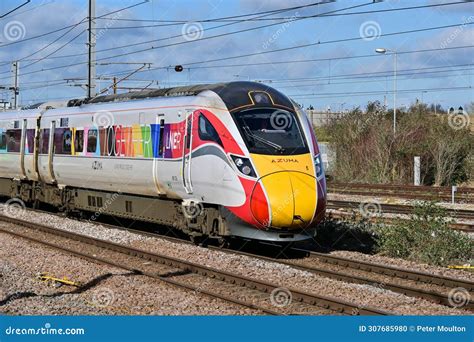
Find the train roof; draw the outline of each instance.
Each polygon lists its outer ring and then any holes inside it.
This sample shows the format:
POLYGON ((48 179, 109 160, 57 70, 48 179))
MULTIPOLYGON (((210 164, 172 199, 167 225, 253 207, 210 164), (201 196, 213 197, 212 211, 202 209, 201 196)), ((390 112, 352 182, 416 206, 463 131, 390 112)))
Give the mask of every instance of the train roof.
POLYGON ((205 84, 151 90, 146 90, 138 92, 133 92, 115 95, 109 95, 99 96, 91 99, 77 100, 70 100, 67 107, 72 107, 87 104, 94 104, 112 102, 125 102, 129 101, 165 97, 190 96, 196 96, 205 91, 212 91, 219 95, 226 105, 230 112, 238 109, 242 109, 248 106, 269 106, 268 101, 262 101, 262 103, 258 103, 253 96, 250 96, 251 93, 266 93, 270 97, 266 99, 271 101, 273 105, 289 109, 293 108, 291 100, 281 93, 273 88, 261 83, 251 82, 231 82, 227 83, 205 84))
POLYGON ((0 121, 18 120, 25 119, 37 118, 41 113, 41 110, 37 109, 23 109, 21 110, 13 110, 2 112, 0 112, 0 121))

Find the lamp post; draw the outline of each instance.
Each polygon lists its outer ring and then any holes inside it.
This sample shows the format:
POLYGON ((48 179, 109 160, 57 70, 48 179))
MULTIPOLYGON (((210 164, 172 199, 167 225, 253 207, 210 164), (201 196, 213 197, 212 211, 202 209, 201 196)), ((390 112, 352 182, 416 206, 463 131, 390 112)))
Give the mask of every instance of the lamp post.
POLYGON ((385 54, 389 51, 394 57, 394 75, 393 96, 394 100, 393 109, 393 127, 394 135, 396 132, 396 118, 397 102, 396 98, 397 94, 397 51, 389 49, 383 48, 378 48, 374 50, 376 53, 385 54))

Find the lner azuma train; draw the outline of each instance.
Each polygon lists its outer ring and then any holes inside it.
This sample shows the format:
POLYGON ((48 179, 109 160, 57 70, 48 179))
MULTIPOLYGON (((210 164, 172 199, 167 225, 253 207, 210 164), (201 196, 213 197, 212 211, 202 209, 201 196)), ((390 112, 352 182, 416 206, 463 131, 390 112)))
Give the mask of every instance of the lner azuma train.
POLYGON ((318 144, 311 124, 303 110, 283 94, 263 84, 248 82, 220 83, 102 96, 86 100, 72 100, 62 107, 38 106, 23 110, 0 113, 0 195, 33 204, 47 203, 67 212, 88 212, 93 219, 103 214, 173 226, 195 238, 206 237, 222 240, 233 237, 282 242, 304 240, 314 235, 317 224, 324 218, 326 204, 326 184, 318 144))

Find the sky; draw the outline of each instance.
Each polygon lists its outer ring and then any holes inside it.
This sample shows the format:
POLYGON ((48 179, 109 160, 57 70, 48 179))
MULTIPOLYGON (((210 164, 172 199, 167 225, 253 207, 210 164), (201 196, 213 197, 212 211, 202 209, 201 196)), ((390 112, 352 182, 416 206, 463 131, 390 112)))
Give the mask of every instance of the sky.
MULTIPOLYGON (((446 0, 337 1, 319 4, 310 0, 129 0, 97 0, 97 89, 109 94, 113 76, 120 79, 135 71, 139 70, 118 85, 120 93, 131 89, 158 88, 182 85, 247 80, 263 82, 276 88, 306 107, 336 111, 366 106, 369 101, 386 102, 389 108, 393 105, 395 50, 397 65, 397 106, 408 106, 418 101, 440 104, 444 108, 464 106, 474 100, 474 2, 446 0), (174 65, 182 65, 185 69, 180 73, 174 72, 174 65), (375 53, 376 48, 387 48, 387 54, 375 53)), ((20 60, 20 104, 25 105, 46 101, 86 97, 84 86, 87 76, 87 31, 88 0, 33 0, 10 14, 4 15, 27 1, 22 0, 3 0, 0 8, 0 86, 12 87, 11 62, 20 60)), ((0 99, 9 100, 12 92, 0 91, 0 99)))

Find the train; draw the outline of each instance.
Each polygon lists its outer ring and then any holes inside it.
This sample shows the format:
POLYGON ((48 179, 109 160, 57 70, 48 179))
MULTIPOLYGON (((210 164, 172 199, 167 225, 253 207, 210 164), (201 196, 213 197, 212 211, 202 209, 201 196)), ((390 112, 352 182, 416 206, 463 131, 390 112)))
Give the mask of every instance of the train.
POLYGON ((289 243, 314 238, 319 222, 324 219, 327 199, 326 181, 319 147, 312 125, 304 111, 298 104, 277 90, 264 84, 251 82, 231 82, 139 91, 115 95, 103 95, 87 99, 72 99, 63 104, 45 103, 0 114, 0 196, 36 206, 46 203, 68 213, 86 213, 91 220, 106 215, 170 226, 182 231, 194 241, 214 239, 223 244, 234 238, 289 243))

